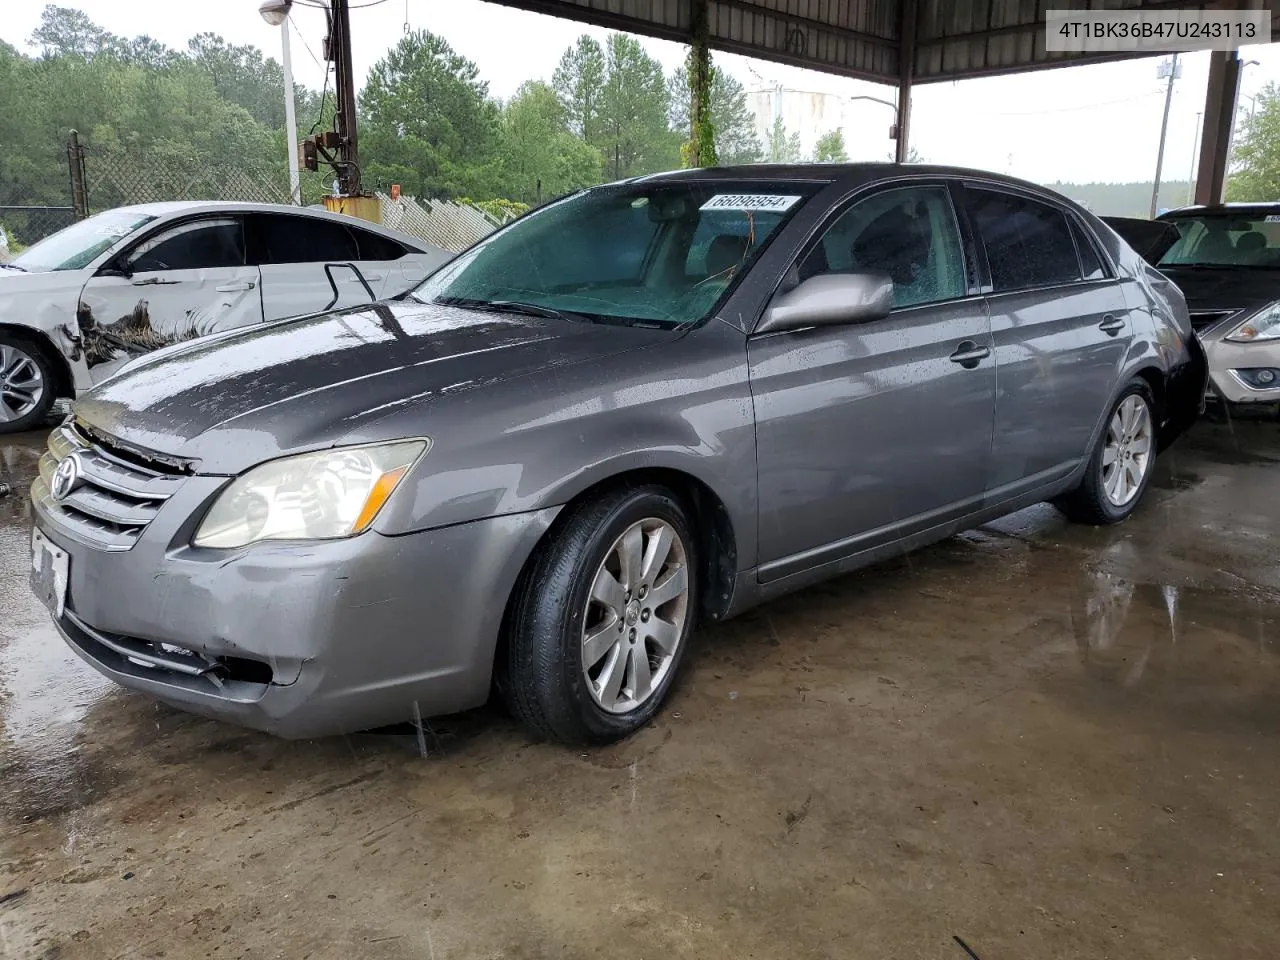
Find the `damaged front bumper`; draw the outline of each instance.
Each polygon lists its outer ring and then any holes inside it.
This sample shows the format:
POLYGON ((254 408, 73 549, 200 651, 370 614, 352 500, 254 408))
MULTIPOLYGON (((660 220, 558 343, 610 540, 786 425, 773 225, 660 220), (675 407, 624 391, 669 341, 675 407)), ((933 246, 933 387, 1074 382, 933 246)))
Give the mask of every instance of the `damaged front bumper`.
POLYGON ((64 611, 54 624, 75 652, 109 678, 184 710, 292 738, 351 732, 422 716, 454 712, 482 704, 489 694, 493 657, 507 598, 527 557, 554 517, 555 510, 501 517, 395 537, 369 532, 347 540, 310 543, 263 543, 237 552, 204 550, 189 546, 191 528, 202 506, 226 479, 192 476, 160 510, 132 547, 111 552, 87 544, 58 515, 43 477, 32 488, 34 522, 44 536, 69 556, 64 611))

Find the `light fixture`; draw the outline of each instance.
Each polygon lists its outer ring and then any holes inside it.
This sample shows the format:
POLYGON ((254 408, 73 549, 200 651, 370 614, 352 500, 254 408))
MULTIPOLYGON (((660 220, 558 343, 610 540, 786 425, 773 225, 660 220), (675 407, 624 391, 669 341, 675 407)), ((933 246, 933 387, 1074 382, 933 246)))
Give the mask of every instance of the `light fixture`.
POLYGON ((289 15, 293 0, 263 0, 259 7, 259 12, 265 22, 272 26, 281 26, 289 15))

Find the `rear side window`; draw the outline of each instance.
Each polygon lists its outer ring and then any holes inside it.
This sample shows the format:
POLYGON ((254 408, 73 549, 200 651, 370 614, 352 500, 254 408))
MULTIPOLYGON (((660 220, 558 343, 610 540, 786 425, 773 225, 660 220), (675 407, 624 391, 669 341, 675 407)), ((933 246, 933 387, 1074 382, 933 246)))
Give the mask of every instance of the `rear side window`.
POLYGON ((164 230, 141 243, 128 257, 128 267, 135 272, 239 267, 246 265, 241 223, 238 218, 218 218, 186 222, 164 230))
POLYGON ((254 214, 249 219, 251 255, 257 265, 316 262, 344 262, 359 259, 358 249, 352 233, 345 225, 319 218, 290 216, 285 214, 254 214))
POLYGON ((351 232, 355 235, 359 251, 358 259, 369 261, 389 261, 396 260, 405 255, 406 250, 400 243, 394 240, 372 232, 351 227, 351 232))
POLYGON ((1068 283, 1081 279, 1081 268, 1068 220, 1064 212, 1053 206, 1023 197, 983 190, 967 190, 969 208, 978 233, 985 247, 995 293, 1068 283))
POLYGON ((1107 274, 1098 255, 1096 247, 1087 232, 1078 223, 1072 222, 1072 230, 1075 237, 1079 255, 1083 278, 1088 281, 1105 279, 1107 274))

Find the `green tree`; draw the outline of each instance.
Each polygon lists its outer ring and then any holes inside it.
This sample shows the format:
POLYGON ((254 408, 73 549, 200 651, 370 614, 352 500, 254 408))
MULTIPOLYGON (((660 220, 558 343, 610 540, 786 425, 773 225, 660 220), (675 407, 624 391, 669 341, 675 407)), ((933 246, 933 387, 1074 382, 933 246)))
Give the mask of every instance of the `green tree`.
MULTIPOLYGON (((718 68, 713 68, 711 91, 711 111, 718 161, 723 166, 760 162, 764 155, 756 132, 755 119, 748 105, 745 88, 729 74, 718 68)), ((689 129, 689 100, 686 68, 680 67, 669 82, 671 105, 671 126, 682 134, 689 129)))
POLYGON ((782 120, 779 116, 775 121, 766 146, 766 155, 769 163, 794 164, 802 161, 802 149, 799 132, 788 133, 782 120))
POLYGON ((77 56, 86 59, 105 53, 117 54, 123 51, 124 41, 92 22, 84 12, 77 9, 57 6, 50 4, 42 10, 40 23, 31 36, 31 43, 41 49, 43 57, 77 56))
POLYGON ((815 144, 814 157, 814 163, 842 163, 849 162, 842 131, 838 129, 821 136, 815 144))
POLYGON ((604 49, 584 35, 564 54, 552 80, 571 129, 602 154, 605 176, 614 180, 678 167, 681 136, 669 127, 669 90, 660 64, 646 53, 637 39, 617 32, 610 35, 604 49))
POLYGON ((477 188, 493 180, 499 134, 499 108, 492 100, 475 64, 454 52, 446 40, 421 29, 406 36, 373 66, 360 100, 362 118, 361 145, 366 187, 390 178, 400 183, 407 194, 441 197, 477 194, 477 188))
MULTIPOLYGON (((283 129, 285 121, 283 93, 283 69, 277 61, 265 57, 260 49, 251 45, 237 46, 229 44, 220 36, 206 32, 197 35, 187 42, 190 62, 208 74, 219 97, 243 107, 259 123, 283 129)), ((294 106, 299 107, 296 90, 294 106)))
POLYGON ((600 118, 602 129, 600 140, 595 144, 602 152, 609 175, 617 179, 670 169, 678 166, 680 136, 668 126, 669 102, 666 81, 660 64, 646 53, 637 39, 624 34, 610 34, 606 50, 607 74, 601 98, 600 118))
POLYGON ((1280 88, 1269 82, 1260 94, 1252 117, 1246 119, 1233 149, 1233 171, 1230 175, 1226 190, 1227 199, 1233 201, 1273 201, 1280 196, 1280 88))
POLYGON ((500 154, 500 182, 494 191, 506 197, 530 204, 562 195, 582 187, 599 183, 601 176, 601 158, 599 152, 576 136, 568 127, 565 112, 553 88, 543 82, 529 81, 522 85, 509 103, 503 108, 500 154))
POLYGON ((553 75, 553 88, 563 109, 568 127, 587 143, 596 143, 601 139, 600 100, 607 71, 605 52, 594 38, 584 34, 580 36, 574 45, 565 51, 553 75))

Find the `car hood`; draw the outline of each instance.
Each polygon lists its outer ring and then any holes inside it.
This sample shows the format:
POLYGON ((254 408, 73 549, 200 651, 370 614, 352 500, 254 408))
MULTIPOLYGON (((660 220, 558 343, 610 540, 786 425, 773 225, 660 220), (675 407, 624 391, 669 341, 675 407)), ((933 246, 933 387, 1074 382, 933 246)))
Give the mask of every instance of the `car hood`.
POLYGON ((1205 334, 1229 318, 1259 309, 1268 304, 1280 300, 1280 270, 1241 268, 1181 267, 1169 265, 1158 269, 1181 289, 1186 299, 1197 332, 1205 334))
POLYGON ((29 272, 0 268, 0 298, 13 294, 39 292, 51 290, 64 290, 83 282, 82 271, 43 271, 29 272))
MULTIPOLYGON (((136 362, 83 396, 74 406, 76 416, 97 432, 136 448, 199 461, 201 473, 235 473, 272 457, 335 445, 358 428, 363 439, 396 439, 378 436, 378 421, 389 411, 427 403, 444 394, 474 389, 494 389, 518 377, 637 348, 677 336, 675 332, 478 311, 398 300, 280 322, 167 349, 163 354, 136 362)), ((421 433, 430 433, 425 417, 421 433)))

